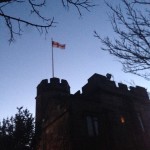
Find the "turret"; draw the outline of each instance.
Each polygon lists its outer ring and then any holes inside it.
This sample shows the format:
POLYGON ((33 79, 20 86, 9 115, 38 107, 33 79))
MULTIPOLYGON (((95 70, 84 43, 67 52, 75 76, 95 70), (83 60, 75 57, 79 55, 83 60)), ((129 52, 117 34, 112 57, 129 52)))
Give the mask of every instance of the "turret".
POLYGON ((63 79, 62 78, 61 82, 59 78, 51 78, 49 83, 47 79, 42 80, 40 84, 37 87, 36 105, 36 129, 39 135, 40 135, 41 128, 46 117, 52 114, 48 114, 48 113, 50 110, 49 106, 50 107, 57 101, 58 103, 59 99, 61 102, 61 97, 64 96, 69 96, 70 94, 70 87, 67 81, 63 79))

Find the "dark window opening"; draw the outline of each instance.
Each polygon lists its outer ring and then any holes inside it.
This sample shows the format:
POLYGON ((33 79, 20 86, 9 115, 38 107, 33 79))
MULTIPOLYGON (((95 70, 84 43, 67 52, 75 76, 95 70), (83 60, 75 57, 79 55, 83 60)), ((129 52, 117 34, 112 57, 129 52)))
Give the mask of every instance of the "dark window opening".
POLYGON ((140 113, 137 114, 140 125, 141 128, 144 133, 145 131, 145 130, 142 118, 141 117, 140 113))
POLYGON ((86 119, 87 127, 88 131, 88 135, 91 136, 98 136, 99 134, 99 127, 97 126, 99 126, 98 122, 98 118, 94 116, 87 116, 86 119))

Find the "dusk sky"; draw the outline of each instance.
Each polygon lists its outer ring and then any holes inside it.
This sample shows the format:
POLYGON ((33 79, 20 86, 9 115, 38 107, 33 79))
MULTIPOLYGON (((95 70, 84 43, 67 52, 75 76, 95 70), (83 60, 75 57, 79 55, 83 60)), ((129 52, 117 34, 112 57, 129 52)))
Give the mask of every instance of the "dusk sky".
MULTIPOLYGON (((134 81, 135 84, 144 87, 150 91, 149 82, 142 78, 131 74, 125 74, 122 70, 122 65, 118 61, 116 57, 111 56, 106 52, 101 50, 102 45, 98 39, 94 37, 94 29, 102 36, 109 36, 113 38, 114 34, 107 14, 109 11, 103 0, 92 0, 97 6, 90 9, 90 12, 82 9, 81 11, 83 16, 81 18, 76 10, 73 6, 68 10, 64 9, 61 3, 61 1, 51 0, 43 12, 46 16, 55 17, 55 21, 57 21, 56 27, 50 28, 47 35, 40 35, 37 31, 32 28, 23 28, 24 30, 22 37, 17 37, 15 42, 11 44, 8 43, 9 34, 3 23, 1 24, 0 35, 1 38, 0 43, 0 114, 0 120, 3 118, 9 117, 17 112, 16 108, 22 106, 29 109, 31 113, 35 114, 35 108, 36 86, 44 79, 49 79, 52 77, 51 56, 51 37, 54 40, 66 45, 65 50, 54 48, 55 77, 62 79, 66 79, 70 85, 72 94, 79 90, 87 83, 87 79, 95 73, 105 75, 109 73, 113 75, 115 81, 124 83, 130 86, 130 83, 134 81)), ((14 14, 19 14, 25 11, 27 8, 11 8, 9 9, 9 13, 14 14)), ((120 2, 120 0, 115 0, 114 4, 120 2)), ((33 21, 37 21, 36 17, 33 21)))

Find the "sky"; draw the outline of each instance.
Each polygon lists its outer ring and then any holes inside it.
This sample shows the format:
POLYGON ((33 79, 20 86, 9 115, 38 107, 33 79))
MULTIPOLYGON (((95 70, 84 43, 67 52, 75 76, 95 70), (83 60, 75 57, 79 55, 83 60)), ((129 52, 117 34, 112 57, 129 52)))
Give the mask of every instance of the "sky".
MULTIPOLYGON (((109 19, 107 14, 109 11, 103 0, 92 0, 97 6, 90 9, 90 12, 82 9, 82 17, 79 15, 77 10, 73 7, 68 10, 63 8, 61 1, 51 0, 47 5, 43 12, 44 16, 55 17, 56 27, 50 28, 48 33, 45 37, 45 34, 41 35, 37 31, 32 28, 23 28, 22 36, 16 38, 15 42, 10 44, 8 43, 9 33, 1 19, 0 40, 0 119, 12 116, 17 112, 16 108, 22 106, 28 109, 31 113, 35 114, 35 108, 36 86, 44 79, 48 79, 52 78, 51 44, 51 39, 66 45, 65 50, 54 48, 54 57, 55 77, 62 79, 66 79, 70 85, 72 94, 81 89, 86 84, 88 79, 95 73, 105 75, 108 73, 112 74, 115 81, 124 83, 130 86, 133 82, 137 85, 144 87, 150 92, 149 82, 142 78, 131 74, 127 74, 122 71, 122 65, 118 61, 116 57, 111 56, 106 52, 101 50, 102 45, 98 39, 94 37, 94 29, 102 36, 106 36, 113 37, 114 35, 109 19)), ((14 6, 9 9, 8 13, 14 15, 22 14, 29 6, 14 6)), ((113 4, 117 4, 120 0, 116 0, 113 4)), ((31 17, 29 16, 22 15, 26 18, 31 17)), ((33 18, 33 21, 37 21, 37 18, 33 18)))

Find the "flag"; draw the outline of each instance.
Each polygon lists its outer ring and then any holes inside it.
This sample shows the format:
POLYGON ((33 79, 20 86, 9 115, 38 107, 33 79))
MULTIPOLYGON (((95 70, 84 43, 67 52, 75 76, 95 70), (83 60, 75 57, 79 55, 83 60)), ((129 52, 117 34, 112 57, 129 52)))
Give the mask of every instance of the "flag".
POLYGON ((59 42, 53 41, 52 42, 52 47, 61 48, 61 49, 65 49, 65 44, 60 44, 59 42))

